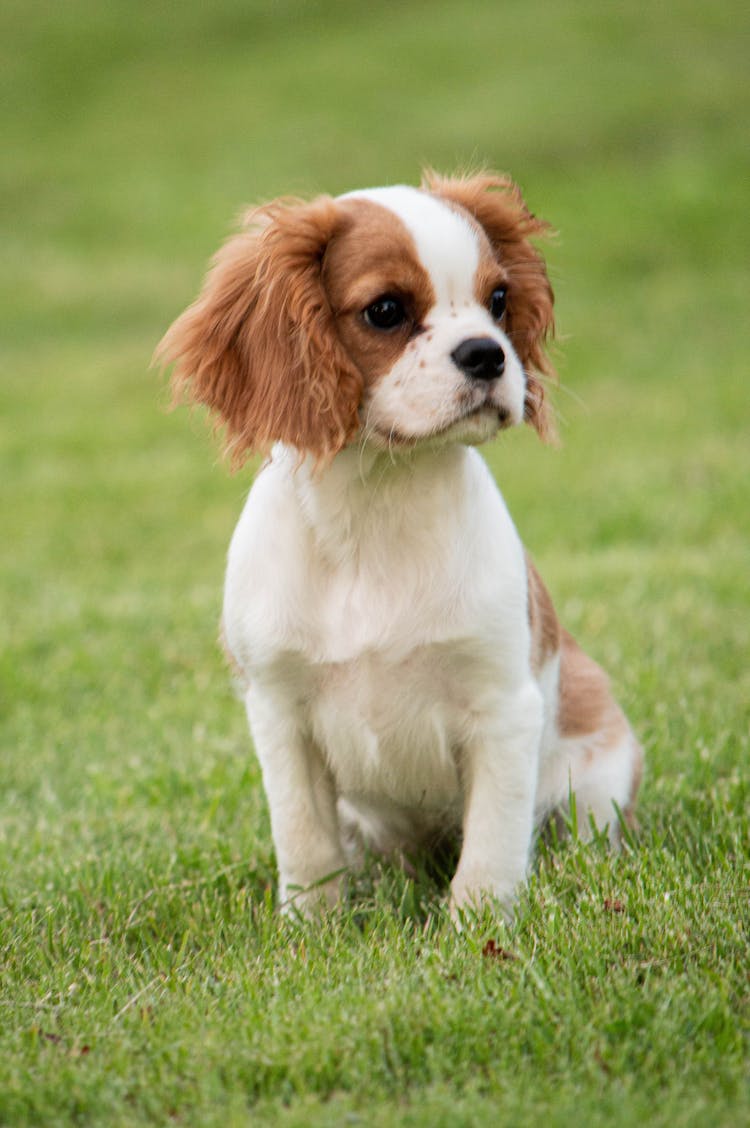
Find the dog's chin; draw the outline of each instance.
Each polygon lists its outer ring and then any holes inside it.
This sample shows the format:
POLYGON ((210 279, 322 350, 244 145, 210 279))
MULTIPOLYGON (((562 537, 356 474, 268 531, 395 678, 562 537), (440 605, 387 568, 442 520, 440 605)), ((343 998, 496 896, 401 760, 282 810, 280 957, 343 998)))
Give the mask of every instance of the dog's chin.
POLYGON ((506 429, 514 424, 510 411, 506 408, 488 404, 476 409, 449 426, 444 433, 445 441, 461 443, 471 445, 479 445, 492 439, 502 430, 506 429))
POLYGON ((379 425, 368 427, 363 435, 365 442, 376 449, 391 451, 408 451, 425 448, 434 449, 453 444, 478 445, 491 440, 502 430, 509 428, 517 422, 509 409, 489 404, 485 404, 460 416, 437 429, 421 433, 407 433, 395 423, 390 427, 379 425))

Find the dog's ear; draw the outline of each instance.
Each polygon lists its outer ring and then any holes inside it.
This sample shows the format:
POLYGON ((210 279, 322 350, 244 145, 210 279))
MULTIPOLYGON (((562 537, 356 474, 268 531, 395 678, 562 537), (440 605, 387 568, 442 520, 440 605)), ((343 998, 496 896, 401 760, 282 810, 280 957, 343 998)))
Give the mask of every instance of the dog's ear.
POLYGON ((248 213, 242 231, 227 242, 216 255, 199 298, 172 325, 157 348, 156 359, 163 364, 174 364, 172 383, 175 400, 187 399, 208 406, 225 426, 227 446, 234 466, 240 465, 251 451, 265 450, 275 441, 285 442, 325 463, 353 437, 358 425, 358 409, 362 393, 362 377, 339 342, 321 278, 324 251, 335 234, 338 218, 336 203, 326 196, 312 202, 278 201, 248 213))
POLYGON ((510 289, 507 319, 507 332, 526 373, 525 419, 532 424, 543 439, 552 439, 556 433, 550 408, 545 395, 545 377, 554 378, 555 373, 546 351, 546 342, 554 334, 553 295, 543 258, 529 240, 549 233, 549 225, 530 213, 517 186, 508 178, 492 173, 481 173, 465 177, 444 178, 432 172, 426 172, 423 182, 423 188, 466 210, 484 229, 499 259, 508 270, 510 289))

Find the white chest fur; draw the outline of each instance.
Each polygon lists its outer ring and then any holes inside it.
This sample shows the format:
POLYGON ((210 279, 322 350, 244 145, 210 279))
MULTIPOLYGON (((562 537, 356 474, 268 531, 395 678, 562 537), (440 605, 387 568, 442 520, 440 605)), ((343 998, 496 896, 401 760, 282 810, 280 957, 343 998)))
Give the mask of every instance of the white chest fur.
POLYGON ((369 652, 342 664, 320 667, 309 716, 313 738, 324 751, 341 793, 349 797, 398 804, 436 815, 457 801, 461 789, 456 755, 471 730, 471 689, 469 668, 477 663, 465 660, 465 649, 456 643, 428 643, 397 660, 378 652, 369 652))
POLYGON ((257 746, 269 740, 269 726, 314 742, 332 773, 340 795, 437 814, 460 800, 460 750, 486 712, 495 710, 497 694, 518 678, 519 660, 528 650, 523 549, 482 459, 471 449, 452 447, 439 452, 423 452, 413 463, 395 468, 386 460, 363 467, 356 451, 346 451, 320 479, 282 450, 259 476, 233 539, 228 562, 224 619, 228 646, 249 684, 250 715, 257 746))

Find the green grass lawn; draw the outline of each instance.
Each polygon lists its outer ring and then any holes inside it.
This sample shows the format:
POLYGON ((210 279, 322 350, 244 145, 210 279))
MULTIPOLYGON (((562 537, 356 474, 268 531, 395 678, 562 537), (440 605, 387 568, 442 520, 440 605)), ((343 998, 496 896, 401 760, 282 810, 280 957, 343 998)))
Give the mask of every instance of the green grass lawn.
POLYGON ((5 4, 0 18, 3 148, 0 295, 0 1125, 561 1125, 738 1125, 748 1120, 748 765, 750 590, 747 187, 750 180, 746 4, 556 4, 551 0, 463 3, 236 2, 5 4), (275 865, 259 773, 216 641, 224 555, 252 473, 230 477, 200 415, 167 413, 165 384, 147 367, 159 335, 196 292, 207 260, 244 204, 281 193, 329 191, 416 178, 426 162, 446 171, 482 162, 511 172, 559 234, 548 250, 558 307, 562 449, 543 449, 529 431, 504 438, 485 452, 567 625, 608 669, 648 753, 638 835, 615 861, 596 845, 545 845, 511 928, 487 916, 458 936, 446 918, 444 881, 371 867, 357 880, 348 906, 324 924, 296 929, 273 912, 275 865))

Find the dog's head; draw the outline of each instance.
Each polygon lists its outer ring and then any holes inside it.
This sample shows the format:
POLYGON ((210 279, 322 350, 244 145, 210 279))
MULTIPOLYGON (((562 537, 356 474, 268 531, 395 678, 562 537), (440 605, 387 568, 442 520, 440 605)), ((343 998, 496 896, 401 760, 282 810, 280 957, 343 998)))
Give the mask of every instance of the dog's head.
POLYGON ((391 449, 445 441, 482 442, 502 428, 526 420, 545 438, 552 430, 544 389, 544 376, 553 374, 543 346, 553 329, 552 295, 543 260, 529 239, 543 234, 547 226, 529 213, 516 186, 506 178, 483 174, 450 180, 429 174, 420 189, 401 187, 375 189, 311 202, 277 201, 248 213, 243 229, 218 252, 199 299, 170 327, 156 353, 162 363, 174 363, 174 391, 211 408, 224 424, 234 462, 279 440, 325 463, 347 444, 362 441, 391 449))

